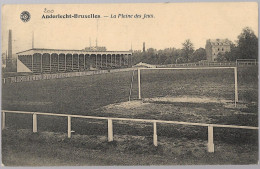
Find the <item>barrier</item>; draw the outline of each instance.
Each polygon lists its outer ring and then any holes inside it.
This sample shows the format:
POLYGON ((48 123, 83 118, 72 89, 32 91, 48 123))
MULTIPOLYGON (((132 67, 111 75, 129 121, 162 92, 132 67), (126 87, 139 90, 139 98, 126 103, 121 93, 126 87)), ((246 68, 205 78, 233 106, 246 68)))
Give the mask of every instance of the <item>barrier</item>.
POLYGON ((238 66, 236 67, 241 66, 247 66, 258 65, 257 61, 255 59, 254 61, 240 62, 235 61, 237 62, 205 62, 207 61, 201 62, 191 63, 175 64, 159 65, 156 66, 159 67, 190 67, 207 66, 238 66))
POLYGON ((74 77, 87 76, 99 74, 112 73, 130 71, 135 69, 137 68, 124 68, 126 69, 122 69, 104 70, 91 71, 81 72, 72 72, 66 73, 48 74, 33 75, 25 76, 17 76, 13 77, 3 78, 2 81, 3 84, 14 83, 24 82, 41 80, 58 79, 63 78, 74 77))
POLYGON ((30 114, 34 115, 33 116, 33 133, 37 132, 37 115, 58 116, 67 117, 68 119, 68 128, 67 130, 68 134, 68 138, 71 138, 71 118, 81 118, 92 119, 107 120, 108 122, 108 142, 114 141, 113 140, 113 120, 118 121, 124 121, 143 122, 152 123, 153 125, 153 142, 154 146, 158 146, 157 135, 157 123, 174 124, 184 125, 201 126, 208 127, 208 152, 213 153, 214 151, 214 137, 213 129, 214 127, 229 128, 250 129, 256 130, 260 129, 258 127, 248 126, 227 125, 217 124, 196 123, 189 122, 171 121, 159 120, 141 119, 121 118, 112 117, 108 117, 88 116, 79 115, 63 114, 46 113, 40 112, 34 112, 16 111, 2 110, 2 129, 4 129, 6 124, 5 119, 6 113, 30 114))

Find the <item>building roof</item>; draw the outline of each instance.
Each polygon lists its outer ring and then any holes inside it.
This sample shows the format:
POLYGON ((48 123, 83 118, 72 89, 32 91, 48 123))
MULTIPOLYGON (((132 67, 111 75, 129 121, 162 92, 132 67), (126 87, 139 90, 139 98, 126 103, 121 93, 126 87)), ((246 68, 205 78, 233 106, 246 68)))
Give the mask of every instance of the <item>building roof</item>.
POLYGON ((227 39, 209 39, 208 38, 207 43, 209 43, 214 46, 217 45, 230 45, 231 43, 231 41, 227 39))
POLYGON ((132 52, 128 51, 93 51, 77 50, 61 49, 53 49, 37 48, 32 48, 34 49, 30 49, 16 53, 17 54, 26 54, 30 52, 37 52, 44 53, 42 52, 51 53, 55 53, 53 52, 62 53, 80 53, 85 54, 83 53, 99 54, 122 54, 120 53, 125 54, 132 54, 132 52))

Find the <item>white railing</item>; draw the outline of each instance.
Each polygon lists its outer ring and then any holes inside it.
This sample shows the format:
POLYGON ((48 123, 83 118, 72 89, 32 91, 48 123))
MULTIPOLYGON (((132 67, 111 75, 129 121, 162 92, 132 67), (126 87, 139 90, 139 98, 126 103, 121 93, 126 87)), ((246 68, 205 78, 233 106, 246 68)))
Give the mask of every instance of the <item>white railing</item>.
POLYGON ((136 68, 123 68, 125 69, 120 69, 102 70, 91 71, 79 72, 71 72, 65 73, 47 74, 32 75, 24 76, 19 76, 3 78, 2 81, 3 84, 10 83, 14 83, 30 81, 40 80, 55 79, 73 77, 86 76, 98 74, 112 73, 119 72, 130 71, 136 68))
POLYGON ((214 127, 229 128, 250 129, 256 130, 260 129, 258 127, 248 126, 228 125, 216 124, 196 123, 189 122, 171 121, 160 120, 142 119, 121 118, 111 117, 86 116, 81 115, 61 114, 48 113, 38 112, 13 111, 6 110, 2 110, 2 129, 5 129, 6 123, 5 118, 5 114, 8 113, 28 114, 32 114, 33 116, 33 124, 32 129, 34 133, 37 132, 37 115, 56 116, 68 117, 68 126, 67 124, 68 129, 67 130, 68 134, 68 138, 71 138, 71 119, 74 118, 96 119, 103 120, 107 120, 108 122, 108 142, 114 141, 113 140, 113 120, 116 121, 126 121, 143 122, 152 123, 153 125, 153 142, 154 146, 158 146, 157 135, 157 123, 172 124, 187 125, 208 127, 208 152, 214 152, 214 144, 213 129, 214 127))
POLYGON ((236 66, 243 65, 257 65, 257 60, 255 59, 236 59, 236 66))
POLYGON ((257 61, 255 60, 253 61, 239 62, 235 61, 237 62, 201 62, 191 63, 175 64, 159 65, 156 66, 158 67, 187 67, 204 66, 245 66, 254 65, 258 65, 257 61))

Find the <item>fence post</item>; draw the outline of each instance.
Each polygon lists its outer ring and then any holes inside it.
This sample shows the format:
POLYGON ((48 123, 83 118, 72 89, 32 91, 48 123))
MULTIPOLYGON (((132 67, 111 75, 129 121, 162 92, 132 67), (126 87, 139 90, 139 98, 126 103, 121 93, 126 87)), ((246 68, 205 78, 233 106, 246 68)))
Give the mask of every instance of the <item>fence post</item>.
POLYGON ((36 133, 37 131, 37 114, 35 112, 33 115, 33 133, 36 133))
POLYGON ((112 120, 110 119, 108 119, 108 142, 114 141, 113 140, 113 127, 112 120))
POLYGON ((2 130, 5 129, 5 112, 3 110, 2 115, 2 130))
POLYGON ((214 152, 214 148, 213 133, 213 127, 214 126, 210 125, 208 127, 208 152, 214 152))
POLYGON ((153 122, 153 126, 154 130, 153 135, 153 142, 154 146, 158 146, 157 137, 157 129, 156 122, 153 122))
POLYGON ((68 138, 71 138, 71 116, 68 116, 68 138))
POLYGON ((234 76, 235 82, 235 106, 236 108, 236 104, 238 101, 238 88, 237 75, 237 67, 235 67, 234 70, 234 74, 235 78, 234 76))
POLYGON ((137 98, 141 99, 141 83, 140 80, 141 82, 140 75, 140 69, 138 69, 138 87, 139 97, 137 98))

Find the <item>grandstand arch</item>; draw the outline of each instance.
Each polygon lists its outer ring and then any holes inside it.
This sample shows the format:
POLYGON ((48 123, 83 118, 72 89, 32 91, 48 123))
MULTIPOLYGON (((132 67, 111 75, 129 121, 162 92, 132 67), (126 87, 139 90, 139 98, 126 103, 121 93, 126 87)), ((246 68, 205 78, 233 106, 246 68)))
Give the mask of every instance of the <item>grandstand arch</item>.
POLYGON ((60 53, 59 55, 58 53, 58 71, 65 71, 66 69, 66 55, 64 53, 60 53))
POLYGON ((50 57, 51 55, 51 62, 50 66, 51 64, 51 68, 50 72, 58 72, 58 66, 59 60, 58 56, 60 56, 56 53, 51 53, 50 57))
POLYGON ((33 72, 38 73, 40 73, 42 71, 41 68, 42 54, 40 53, 34 53, 33 56, 33 67, 32 65, 33 72))
POLYGON ((50 67, 51 61, 51 57, 50 53, 44 53, 42 54, 41 65, 41 72, 46 73, 46 72, 50 72, 51 70, 51 65, 50 67))
POLYGON ((101 67, 107 67, 107 58, 106 54, 102 54, 101 57, 101 67))
POLYGON ((79 55, 77 53, 73 53, 75 54, 72 54, 72 70, 79 70, 79 55))
POLYGON ((79 59, 79 70, 85 70, 85 55, 81 53, 81 54, 78 55, 79 59))
POLYGON ((68 71, 72 71, 72 63, 73 65, 72 54, 71 53, 67 53, 66 56, 66 69, 64 70, 68 71))

